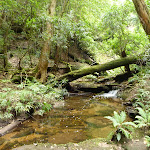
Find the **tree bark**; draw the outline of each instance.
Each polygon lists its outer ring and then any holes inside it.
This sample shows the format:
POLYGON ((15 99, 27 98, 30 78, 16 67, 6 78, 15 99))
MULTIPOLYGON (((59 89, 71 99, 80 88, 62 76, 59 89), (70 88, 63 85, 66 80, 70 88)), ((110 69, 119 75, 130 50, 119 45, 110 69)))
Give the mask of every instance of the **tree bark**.
POLYGON ((145 32, 148 36, 148 37, 150 41, 150 36, 149 38, 150 34, 150 14, 146 4, 145 5, 145 1, 143 0, 132 0, 133 2, 138 15, 144 30, 145 30, 145 32))
POLYGON ((108 70, 113 69, 118 67, 123 66, 130 64, 135 64, 133 63, 137 62, 137 57, 127 57, 123 58, 111 61, 101 65, 97 65, 93 66, 87 68, 74 71, 67 73, 61 76, 56 79, 58 81, 65 79, 69 80, 67 81, 70 82, 86 75, 96 73, 94 72, 99 72, 108 70))
MULTIPOLYGON (((125 50, 124 49, 121 53, 121 56, 122 58, 127 57, 125 50)), ((130 72, 130 69, 129 64, 127 65, 125 65, 125 71, 130 72)))
MULTIPOLYGON (((36 79, 37 78, 41 80, 39 81, 43 83, 46 82, 47 74, 48 62, 50 51, 50 40, 52 36, 53 27, 52 23, 48 22, 47 21, 47 25, 46 28, 48 37, 44 43, 43 48, 42 48, 40 57, 38 65, 38 71, 36 75, 36 79)), ((56 0, 52 0, 51 3, 50 7, 49 8, 49 14, 52 18, 54 16, 55 12, 56 4, 56 0)))
POLYGON ((6 72, 8 69, 8 59, 7 54, 8 46, 7 42, 8 44, 8 29, 7 29, 4 34, 4 43, 3 47, 4 61, 4 68, 6 72))
POLYGON ((4 59, 4 64, 3 62, 4 66, 3 66, 5 71, 7 71, 8 67, 8 59, 7 55, 8 45, 8 39, 9 25, 7 24, 6 26, 6 23, 4 27, 4 24, 2 24, 7 22, 7 17, 5 12, 3 10, 2 15, 0 18, 0 28, 4 30, 2 34, 3 38, 3 48, 2 52, 4 56, 3 61, 4 59))
POLYGON ((60 47, 57 45, 56 44, 55 53, 54 63, 53 70, 55 74, 58 70, 59 59, 61 59, 59 57, 60 47))

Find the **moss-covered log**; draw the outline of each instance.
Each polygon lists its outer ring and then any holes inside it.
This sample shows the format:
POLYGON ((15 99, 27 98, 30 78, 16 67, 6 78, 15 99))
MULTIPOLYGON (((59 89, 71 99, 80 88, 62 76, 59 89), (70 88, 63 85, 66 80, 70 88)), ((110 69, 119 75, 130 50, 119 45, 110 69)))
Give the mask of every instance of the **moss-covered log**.
POLYGON ((104 64, 92 66, 91 67, 87 67, 87 68, 74 71, 67 73, 57 78, 58 81, 62 80, 66 78, 68 81, 69 82, 70 82, 84 76, 89 74, 93 74, 95 72, 99 72, 108 70, 123 66, 130 64, 135 64, 133 63, 137 62, 137 57, 125 57, 127 58, 123 58, 111 61, 104 64))

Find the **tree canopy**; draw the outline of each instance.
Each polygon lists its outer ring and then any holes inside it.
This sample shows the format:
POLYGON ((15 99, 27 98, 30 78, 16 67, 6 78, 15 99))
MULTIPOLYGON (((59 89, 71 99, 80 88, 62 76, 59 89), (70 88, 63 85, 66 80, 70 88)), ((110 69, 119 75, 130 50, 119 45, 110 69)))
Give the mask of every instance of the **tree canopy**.
MULTIPOLYGON (((50 63, 50 59, 54 60, 53 68, 56 72, 60 61, 68 62, 73 61, 87 62, 91 64, 95 62, 99 63, 103 63, 108 60, 105 58, 114 59, 118 57, 122 57, 123 53, 128 56, 135 54, 137 56, 148 48, 149 41, 147 35, 150 35, 146 32, 147 26, 140 23, 143 21, 137 17, 143 18, 138 11, 136 12, 138 4, 136 0, 130 1, 132 0, 110 0, 106 1, 102 0, 82 0, 80 1, 74 0, 12 0, 0 0, 0 7, 0 53, 4 55, 4 67, 7 71, 8 65, 8 53, 15 55, 16 51, 19 51, 19 56, 18 69, 24 68, 21 64, 23 60, 27 61, 26 57, 28 54, 28 62, 31 67, 39 65, 33 61, 33 57, 40 58, 39 63, 42 67, 41 62, 47 61, 45 67, 43 64, 43 69, 38 67, 37 73, 37 78, 42 78, 43 83, 46 79, 47 68, 50 63), (47 43, 47 51, 44 55, 43 51, 45 43, 47 43), (56 6, 52 5, 55 1, 56 6), (25 42, 17 42, 20 40, 25 42), (80 58, 79 54, 83 54, 80 58), (39 70, 42 70, 40 74, 39 70), (46 72, 43 75, 42 72, 46 72)), ((147 15, 148 17, 149 1, 145 1, 147 15)), ((140 0, 142 4, 145 0, 140 0)))

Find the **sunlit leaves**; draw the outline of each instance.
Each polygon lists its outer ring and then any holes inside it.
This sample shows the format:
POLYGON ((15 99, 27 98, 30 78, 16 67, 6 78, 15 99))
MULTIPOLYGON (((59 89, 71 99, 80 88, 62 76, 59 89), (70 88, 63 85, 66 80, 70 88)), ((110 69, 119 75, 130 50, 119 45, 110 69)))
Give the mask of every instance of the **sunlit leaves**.
MULTIPOLYGON (((112 50, 117 55, 121 56, 121 52, 124 50, 125 50, 127 55, 131 55, 134 51, 134 54, 136 54, 140 53, 143 49, 143 48, 148 42, 148 40, 141 26, 138 18, 133 8, 134 8, 132 2, 130 2, 126 1, 123 5, 120 5, 113 3, 112 7, 110 7, 109 11, 106 12, 103 17, 103 20, 101 29, 103 29, 102 31, 106 38, 108 37, 109 38, 106 43, 105 41, 102 41, 102 46, 110 52, 112 50), (105 45, 110 45, 108 46, 105 45), (142 35, 142 39, 141 37, 142 35)), ((107 54, 110 56, 110 53, 107 54)), ((111 53, 112 55, 114 54, 112 53, 111 53)))

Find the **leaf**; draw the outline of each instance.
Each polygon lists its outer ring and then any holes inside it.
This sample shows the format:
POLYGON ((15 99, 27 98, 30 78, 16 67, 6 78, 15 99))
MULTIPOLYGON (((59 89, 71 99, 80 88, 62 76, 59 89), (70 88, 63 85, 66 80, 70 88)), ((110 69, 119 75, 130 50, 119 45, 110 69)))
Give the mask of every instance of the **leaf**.
POLYGON ((46 112, 51 110, 52 105, 44 102, 42 108, 45 112, 46 110, 46 112))
MULTIPOLYGON (((139 120, 137 121, 146 122, 146 119, 141 116, 136 116, 135 118, 139 120)), ((135 121, 136 121, 136 120, 135 119, 135 121)))
POLYGON ((131 126, 123 126, 125 129, 131 132, 135 131, 133 130, 135 129, 131 126))
POLYGON ((114 118, 119 124, 120 122, 120 116, 115 110, 114 112, 114 118))
POLYGON ((112 121, 113 122, 113 126, 116 127, 120 124, 115 120, 117 119, 114 119, 114 118, 110 116, 105 116, 107 117, 103 117, 106 118, 112 121))
POLYGON ((143 108, 146 106, 141 102, 137 102, 135 103, 143 108))
POLYGON ((117 140, 120 141, 121 139, 121 133, 117 133, 116 137, 117 135, 117 140))
POLYGON ((146 140, 147 147, 150 147, 150 136, 145 136, 145 140, 146 140))
POLYGON ((147 118, 146 112, 141 108, 139 107, 137 108, 138 110, 140 115, 145 119, 147 118))
POLYGON ((126 118, 126 114, 123 110, 120 114, 120 123, 124 122, 126 118))
POLYGON ((132 126, 136 128, 138 126, 133 122, 125 122, 121 125, 127 125, 132 126))
POLYGON ((131 137, 131 136, 130 132, 124 129, 125 128, 120 128, 120 129, 127 139, 130 139, 131 137))

